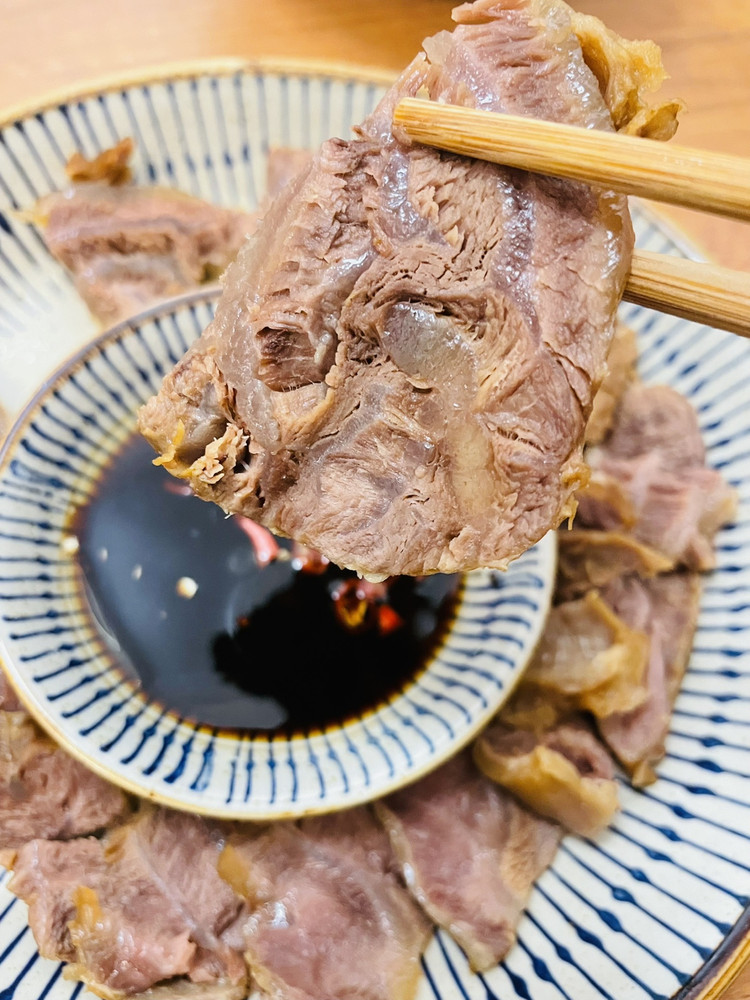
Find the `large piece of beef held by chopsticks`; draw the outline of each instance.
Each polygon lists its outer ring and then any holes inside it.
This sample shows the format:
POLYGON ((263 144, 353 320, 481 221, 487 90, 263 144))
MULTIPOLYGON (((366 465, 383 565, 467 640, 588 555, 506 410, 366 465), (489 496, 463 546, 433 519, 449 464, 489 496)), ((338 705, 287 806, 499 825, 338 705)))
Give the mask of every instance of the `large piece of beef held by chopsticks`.
MULTIPOLYGON (((611 131, 613 120, 576 35, 577 19, 561 0, 481 0, 455 9, 456 29, 433 36, 351 141, 327 140, 304 171, 283 190, 227 272, 215 320, 141 412, 140 427, 172 474, 188 480, 198 495, 323 552, 330 560, 370 577, 503 567, 575 510, 574 492, 587 477, 581 449, 593 395, 603 374, 617 306, 627 277, 633 238, 625 197, 582 184, 552 179, 407 144, 391 131, 392 110, 401 96, 420 96, 611 131)), ((640 79, 659 69, 658 56, 649 51, 640 79)), ((594 66, 603 78, 607 56, 603 47, 594 66)), ((631 55, 625 42, 616 49, 626 64, 631 55)), ((626 89, 632 113, 639 106, 636 94, 626 89)))

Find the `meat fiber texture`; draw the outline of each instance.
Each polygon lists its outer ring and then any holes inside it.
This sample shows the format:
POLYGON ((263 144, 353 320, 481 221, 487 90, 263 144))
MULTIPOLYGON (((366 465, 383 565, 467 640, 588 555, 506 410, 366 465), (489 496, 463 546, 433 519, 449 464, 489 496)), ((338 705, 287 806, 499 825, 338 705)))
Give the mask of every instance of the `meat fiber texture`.
MULTIPOLYGON (((702 572, 715 566, 714 538, 718 529, 734 517, 737 496, 718 471, 709 467, 696 413, 689 401, 669 386, 647 386, 627 376, 628 362, 612 383, 611 418, 593 437, 600 442, 585 453, 592 466, 592 477, 580 496, 574 530, 560 532, 560 557, 554 610, 521 690, 543 686, 549 702, 544 709, 545 725, 570 707, 592 711, 602 740, 628 772, 633 785, 645 785, 656 779, 655 767, 663 756, 672 710, 689 657, 699 611, 702 572), (608 681, 594 690, 598 705, 591 701, 590 687, 600 676, 608 681), (614 628, 607 638, 606 621, 614 628), (613 671, 607 679, 605 666, 613 671)), ((534 718, 533 704, 521 724, 534 718)))
POLYGON ((734 515, 736 496, 717 471, 708 467, 697 415, 688 400, 668 386, 645 386, 635 378, 633 337, 621 328, 610 349, 603 401, 586 429, 592 476, 580 495, 574 530, 559 531, 560 554, 554 606, 539 644, 517 691, 474 746, 474 758, 481 770, 534 809, 585 836, 606 825, 618 806, 611 753, 625 769, 635 787, 656 781, 656 767, 663 756, 673 707, 689 658, 700 606, 701 578, 698 572, 714 566, 714 533, 734 515))
POLYGON ((462 753, 411 787, 401 790, 376 804, 376 811, 389 833, 393 848, 410 891, 437 925, 445 928, 463 948, 474 970, 486 971, 502 959, 515 941, 516 926, 535 881, 554 858, 561 834, 560 828, 523 808, 514 798, 478 772, 468 754, 462 753))
POLYGON ((575 510, 574 494, 587 475, 582 458, 584 431, 612 335, 615 312, 628 273, 633 237, 625 197, 577 183, 546 178, 408 144, 391 132, 392 109, 401 97, 414 96, 609 130, 614 128, 597 80, 585 60, 567 5, 556 0, 481 0, 453 11, 458 27, 431 38, 353 140, 324 142, 307 169, 284 189, 226 273, 216 318, 140 414, 140 427, 170 472, 189 481, 196 494, 321 551, 334 562, 372 578, 505 566, 575 510))
POLYGON ((44 736, 20 704, 9 685, 0 665, 0 865, 12 861, 15 851, 30 839, 39 837, 67 839, 100 830, 123 816, 129 808, 122 792, 85 768, 44 736))
POLYGON ((247 901, 253 913, 245 926, 245 955, 254 980, 265 996, 278 1000, 319 1000, 323 998, 358 998, 362 1000, 412 1000, 420 978, 419 958, 429 939, 432 927, 394 875, 388 837, 365 807, 340 814, 303 821, 300 825, 279 822, 260 833, 239 830, 230 840, 221 858, 220 872, 247 901))
POLYGON ((705 448, 695 411, 689 402, 671 387, 633 383, 622 395, 610 435, 587 455, 594 471, 594 492, 590 486, 582 493, 576 524, 594 530, 622 532, 627 530, 636 541, 656 551, 673 566, 684 566, 693 570, 708 570, 715 565, 713 539, 718 529, 734 517, 737 502, 736 491, 729 486, 718 471, 707 466, 705 448))

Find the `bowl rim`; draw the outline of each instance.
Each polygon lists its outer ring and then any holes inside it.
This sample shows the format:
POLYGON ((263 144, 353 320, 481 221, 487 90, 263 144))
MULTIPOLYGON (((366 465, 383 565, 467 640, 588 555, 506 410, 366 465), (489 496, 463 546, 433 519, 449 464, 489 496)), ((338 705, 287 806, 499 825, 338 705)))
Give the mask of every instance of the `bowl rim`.
MULTIPOLYGON (((95 773, 129 793, 178 810, 216 818, 264 822, 298 818, 357 806, 385 796, 423 777, 469 745, 508 699, 519 682, 541 636, 552 603, 558 555, 556 532, 550 529, 533 547, 539 553, 542 564, 537 573, 545 579, 545 587, 533 628, 533 641, 529 646, 523 666, 516 668, 499 693, 503 696, 494 707, 479 711, 459 736, 431 754, 421 763, 381 784, 375 794, 367 787, 349 797, 345 803, 331 805, 330 801, 302 806, 289 804, 285 811, 241 816, 237 805, 223 809, 219 803, 205 805, 170 796, 159 778, 150 788, 148 780, 135 780, 116 767, 100 761, 61 728, 56 717, 40 706, 20 679, 20 672, 0 630, 0 660, 11 687, 26 710, 37 724, 59 746, 95 773)), ((217 301, 221 290, 220 283, 211 283, 163 300, 102 331, 69 355, 38 387, 13 422, 0 446, 0 482, 4 476, 8 463, 40 405, 54 387, 66 381, 81 364, 116 342, 129 330, 137 329, 153 318, 176 312, 183 308, 217 301)), ((187 726, 194 733, 240 744, 248 740, 244 733, 182 718, 171 712, 165 712, 179 727, 187 726)), ((306 735, 284 735, 255 733, 250 742, 286 746, 326 737, 326 728, 312 730, 306 735)), ((367 722, 392 702, 392 698, 364 713, 361 721, 367 722)), ((394 696, 407 692, 429 671, 430 663, 394 696)), ((359 718, 332 729, 332 735, 360 722, 359 718)), ((133 689, 136 696, 143 697, 145 705, 162 705, 133 689)))
POLYGON ((250 59, 226 56, 222 57, 200 57, 154 64, 95 76, 79 82, 60 86, 28 99, 0 107, 0 131, 18 121, 50 110, 60 105, 86 100, 98 95, 132 87, 194 79, 205 76, 230 76, 242 73, 254 73, 324 77, 376 86, 390 86, 399 75, 399 71, 380 66, 352 63, 345 61, 298 57, 264 56, 250 59))

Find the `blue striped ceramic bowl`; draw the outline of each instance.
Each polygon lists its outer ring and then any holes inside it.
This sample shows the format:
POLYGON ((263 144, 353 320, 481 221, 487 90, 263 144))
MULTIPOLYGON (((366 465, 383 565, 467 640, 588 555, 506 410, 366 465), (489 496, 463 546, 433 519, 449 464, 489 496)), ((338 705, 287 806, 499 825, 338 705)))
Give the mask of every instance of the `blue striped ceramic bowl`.
MULTIPOLYGON (((648 382, 669 382, 689 397, 698 409, 711 460, 740 492, 738 522, 719 536, 718 567, 707 580, 695 646, 657 783, 643 793, 622 788, 623 809, 608 831, 594 841, 567 837, 552 867, 539 880, 519 929, 519 941, 504 963, 487 975, 475 976, 451 940, 439 932, 426 953, 419 1000, 652 1000, 714 998, 745 955, 750 887, 750 411, 745 402, 750 343, 628 305, 622 315, 640 333, 641 373, 648 382)), ((85 439, 98 427, 118 427, 109 451, 127 436, 134 403, 210 315, 210 297, 198 297, 105 336, 48 385, 27 410, 4 453, 0 508, 0 620, 5 642, 27 701, 45 714, 55 705, 57 731, 76 747, 86 738, 89 752, 137 762, 139 780, 172 801, 179 784, 193 808, 213 810, 209 798, 216 787, 219 813, 259 792, 276 806, 284 796, 319 804, 321 791, 336 783, 345 796, 366 775, 401 773, 439 739, 442 717, 459 726, 465 689, 457 653, 435 666, 435 685, 417 704, 407 743, 394 736, 410 700, 362 723, 357 742, 344 732, 303 747, 300 766, 290 766, 297 748, 223 738, 151 710, 145 700, 103 670, 109 654, 84 617, 55 544, 69 504, 86 493, 103 457, 86 451, 85 439), (69 599, 90 644, 85 656, 69 648, 68 620, 43 616, 69 599), (84 430, 75 413, 90 413, 84 430)), ((342 134, 375 103, 386 78, 368 71, 233 63, 172 71, 86 90, 0 122, 0 404, 15 412, 64 358, 96 333, 66 277, 45 253, 38 235, 13 214, 62 182, 64 160, 75 147, 91 154, 126 133, 138 138, 137 178, 176 185, 206 198, 253 207, 260 193, 265 152, 272 144, 314 145, 328 134, 342 134)), ((82 990, 61 977, 61 966, 39 959, 21 906, 0 882, 0 996, 5 1000, 69 1000, 82 990)), ((635 221, 640 248, 682 255, 690 250, 636 205, 635 221)), ((518 564, 521 601, 540 603, 542 588, 526 586, 532 577, 546 577, 550 552, 542 546, 518 564)), ((463 601, 464 622, 451 633, 452 649, 459 650, 486 592, 481 576, 463 601)), ((490 686, 512 684, 514 666, 490 686)))
MULTIPOLYGON (((371 713, 304 735, 272 738, 208 727, 183 719, 133 684, 112 623, 100 623, 86 595, 77 553, 68 546, 74 513, 92 496, 107 466, 134 434, 136 413, 210 320, 218 292, 206 290, 141 316, 100 337, 49 381, 23 412, 0 458, 0 650, 13 683, 30 711, 55 739, 95 769, 132 792, 178 808, 230 818, 271 819, 341 808, 378 796, 414 778, 450 755, 488 722, 523 669, 543 626, 554 580, 555 546, 552 533, 503 573, 484 571, 467 575, 447 634, 425 669, 399 693, 371 713)), ((264 649, 256 651, 260 669, 274 669, 264 649)), ((300 667, 316 653, 299 641, 300 667)))

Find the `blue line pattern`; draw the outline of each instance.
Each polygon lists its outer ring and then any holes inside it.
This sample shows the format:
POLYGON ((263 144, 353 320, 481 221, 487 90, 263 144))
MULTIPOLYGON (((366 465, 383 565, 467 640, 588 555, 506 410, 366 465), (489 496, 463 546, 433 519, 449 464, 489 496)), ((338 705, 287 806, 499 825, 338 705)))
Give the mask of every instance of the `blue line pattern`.
POLYGON ((184 804, 213 808, 226 815, 262 818, 318 808, 333 801, 342 807, 370 797, 402 777, 417 773, 467 739, 480 719, 486 722, 533 647, 543 623, 554 573, 552 537, 517 561, 507 573, 479 572, 466 577, 456 620, 426 673, 380 713, 325 732, 287 740, 256 741, 252 753, 252 781, 238 782, 237 737, 190 726, 153 704, 126 679, 116 652, 90 614, 73 553, 65 557, 66 530, 75 509, 96 486, 101 471, 133 431, 137 408, 159 387, 162 376, 212 318, 213 293, 206 292, 122 326, 86 350, 49 385, 30 408, 7 449, 0 472, 0 638, 28 696, 64 740, 83 746, 97 764, 133 784, 184 804))
MULTIPOLYGON (((54 377, 22 417, 0 457, 0 656, 16 665, 27 698, 98 760, 189 803, 213 801, 219 813, 319 808, 323 802, 354 803, 394 775, 418 770, 441 755, 510 685, 536 639, 549 595, 551 544, 528 552, 507 574, 482 573, 468 577, 458 615, 428 674, 374 717, 291 741, 240 739, 184 723, 148 700, 124 680, 111 647, 92 622, 75 573, 75 557, 62 544, 74 508, 88 497, 103 466, 133 432, 135 411, 211 318, 213 298, 201 294, 109 333, 54 377)), ((608 831, 593 841, 567 837, 552 867, 539 879, 520 925, 518 943, 501 966, 476 977, 451 937, 439 932, 424 957, 420 998, 442 1000, 651 1000, 679 996, 741 918, 750 898, 750 412, 745 399, 750 343, 627 304, 621 316, 639 332, 641 377, 648 382, 668 382, 691 399, 699 415, 711 462, 739 491, 738 520, 717 539, 718 568, 707 578, 695 646, 656 785, 640 793, 622 785, 622 810, 608 831)), ((252 70, 134 86, 55 106, 0 130, 0 400, 12 413, 65 358, 89 344, 97 331, 66 273, 48 257, 39 231, 19 213, 64 183, 64 161, 78 147, 89 157, 129 134, 138 140, 134 169, 138 181, 174 186, 219 203, 254 209, 262 196, 268 149, 283 142, 314 149, 328 135, 343 135, 376 104, 382 89, 358 80, 252 70)), ((61 978, 61 966, 38 957, 22 905, 7 892, 8 874, 0 874, 0 1000, 73 1000, 82 988, 61 978)), ((682 254, 683 250, 638 208, 633 214, 640 248, 682 254)))

